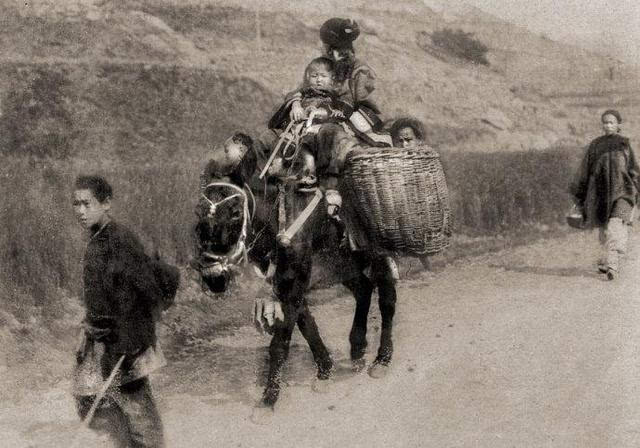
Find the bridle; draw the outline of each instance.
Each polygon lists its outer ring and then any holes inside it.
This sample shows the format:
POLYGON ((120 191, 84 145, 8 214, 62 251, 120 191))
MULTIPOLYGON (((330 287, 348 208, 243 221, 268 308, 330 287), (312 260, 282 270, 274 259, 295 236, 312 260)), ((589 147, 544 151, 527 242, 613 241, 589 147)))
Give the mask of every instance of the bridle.
POLYGON ((218 207, 226 202, 241 197, 243 204, 242 225, 240 234, 237 240, 229 250, 225 253, 215 253, 208 251, 203 251, 201 255, 200 269, 202 276, 209 276, 218 277, 223 275, 227 275, 230 270, 234 270, 241 263, 246 265, 248 261, 247 250, 247 243, 248 229, 256 210, 256 202, 250 188, 245 184, 243 189, 234 184, 226 182, 211 182, 205 188, 205 192, 210 188, 224 188, 231 189, 234 193, 216 202, 211 201, 203 192, 202 197, 208 202, 209 206, 208 217, 214 217, 218 207), (252 212, 249 211, 249 195, 252 200, 252 212))

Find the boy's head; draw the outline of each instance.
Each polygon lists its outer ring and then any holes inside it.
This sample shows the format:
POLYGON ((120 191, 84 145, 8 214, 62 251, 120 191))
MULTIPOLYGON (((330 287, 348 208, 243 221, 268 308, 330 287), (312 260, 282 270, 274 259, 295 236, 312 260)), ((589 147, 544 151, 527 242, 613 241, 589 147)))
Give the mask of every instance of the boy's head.
POLYGON ((410 117, 404 117, 396 120, 391 127, 390 131, 393 143, 393 146, 404 148, 415 147, 424 144, 425 132, 423 124, 418 119, 410 117))
POLYGON ((604 131, 606 135, 610 135, 618 133, 620 130, 620 124, 622 123, 622 119, 620 114, 617 110, 609 109, 604 112, 601 116, 601 120, 604 131))
POLYGON ((207 168, 208 175, 212 178, 221 180, 226 177, 232 182, 242 186, 252 175, 255 170, 257 163, 257 158, 253 146, 253 141, 250 136, 241 132, 236 132, 224 142, 223 147, 216 147, 213 152, 207 168))
POLYGON ((82 175, 77 178, 75 182, 75 188, 73 196, 73 207, 79 222, 85 229, 91 229, 93 226, 105 224, 108 220, 108 213, 111 207, 111 201, 113 194, 112 188, 108 182, 102 177, 93 175, 82 175))
POLYGON ((307 66, 305 70, 305 75, 304 84, 307 86, 323 90, 328 90, 333 87, 334 73, 332 60, 326 57, 318 57, 320 58, 313 59, 307 66))
POLYGON ((241 132, 237 132, 224 142, 224 151, 225 157, 236 164, 240 162, 247 153, 252 149, 253 141, 251 137, 241 132))

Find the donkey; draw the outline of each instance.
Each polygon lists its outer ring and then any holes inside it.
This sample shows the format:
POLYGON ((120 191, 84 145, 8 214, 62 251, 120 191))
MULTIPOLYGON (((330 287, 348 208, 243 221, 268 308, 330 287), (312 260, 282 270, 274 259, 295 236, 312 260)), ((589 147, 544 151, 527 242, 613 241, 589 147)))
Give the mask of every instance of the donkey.
MULTIPOLYGON (((317 386, 330 378, 334 368, 334 364, 320 334, 305 297, 310 281, 314 243, 325 238, 327 229, 339 227, 326 224, 333 219, 327 214, 327 203, 317 186, 302 181, 299 173, 303 157, 290 163, 286 170, 287 176, 268 176, 264 182, 259 180, 256 169, 244 185, 227 181, 225 186, 216 179, 205 188, 200 220, 196 226, 196 238, 199 249, 198 264, 205 285, 214 291, 220 292, 228 288, 236 266, 242 259, 238 255, 243 249, 272 283, 276 302, 257 306, 258 320, 266 321, 267 330, 273 334, 269 350, 270 357, 267 383, 257 409, 273 410, 280 392, 282 368, 288 356, 291 337, 296 324, 307 341, 317 366, 317 386)), ((374 379, 383 376, 387 371, 393 354, 392 327, 396 301, 395 281, 386 260, 366 252, 353 251, 345 245, 336 246, 334 267, 341 281, 352 293, 357 303, 350 336, 352 369, 360 372, 366 365, 364 358, 367 345, 367 320, 373 292, 377 286, 379 293, 379 306, 382 317, 382 328, 378 355, 368 371, 374 379)), ((239 163, 246 172, 248 166, 256 167, 256 152, 248 151, 239 163)))
MULTIPOLYGON (((278 319, 266 329, 273 335, 269 349, 270 360, 267 383, 257 408, 272 410, 280 394, 282 369, 289 353, 291 337, 296 325, 308 343, 317 366, 317 379, 321 382, 330 378, 334 365, 327 348, 322 339, 305 297, 310 282, 313 252, 311 235, 321 227, 326 207, 323 203, 322 194, 315 186, 303 183, 295 175, 286 177, 270 177, 267 182, 260 182, 255 175, 245 183, 231 175, 208 179, 202 193, 202 199, 197 209, 198 221, 195 227, 197 257, 194 264, 200 272, 204 286, 215 292, 222 292, 228 288, 236 268, 243 258, 249 257, 270 280, 276 301, 268 304, 260 303, 260 320, 271 310, 278 319), (298 230, 289 234, 285 231, 293 223, 298 230), (301 214, 306 216, 305 221, 296 220, 301 214)), ((255 166, 255 152, 250 148, 239 162, 238 171, 246 170, 247 165, 255 166)))

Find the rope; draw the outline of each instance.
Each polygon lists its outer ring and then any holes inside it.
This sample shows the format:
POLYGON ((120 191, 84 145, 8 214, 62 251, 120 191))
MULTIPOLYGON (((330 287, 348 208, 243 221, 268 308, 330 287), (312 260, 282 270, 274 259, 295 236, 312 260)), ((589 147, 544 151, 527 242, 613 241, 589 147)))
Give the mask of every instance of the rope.
POLYGON ((284 131, 281 135, 279 140, 276 146, 270 155, 264 167, 259 176, 259 179, 263 179, 278 153, 281 146, 292 127, 293 127, 294 123, 292 120, 287 126, 284 131))
MULTIPOLYGON (((282 159, 291 163, 296 158, 299 153, 300 147, 300 141, 306 134, 308 129, 312 126, 315 116, 321 112, 317 110, 313 110, 309 115, 306 121, 298 123, 292 132, 293 125, 297 123, 291 120, 281 135, 276 146, 270 155, 266 163, 259 176, 259 179, 263 179, 267 173, 269 168, 275 159, 283 143, 287 141, 282 151, 282 159), (286 152, 289 147, 293 142, 295 149, 291 156, 288 156, 286 152)), ((289 171, 292 170, 290 166, 289 171)))
POLYGON ((252 211, 250 217, 250 222, 251 220, 252 222, 256 212, 257 206, 255 197, 250 187, 247 183, 244 183, 244 189, 248 192, 250 197, 251 197, 252 207, 252 211))
POLYGON ((201 193, 202 197, 210 204, 210 214, 213 215, 217 212, 216 211, 217 207, 225 202, 242 196, 239 194, 235 194, 225 198, 215 203, 208 198, 204 193, 201 193))

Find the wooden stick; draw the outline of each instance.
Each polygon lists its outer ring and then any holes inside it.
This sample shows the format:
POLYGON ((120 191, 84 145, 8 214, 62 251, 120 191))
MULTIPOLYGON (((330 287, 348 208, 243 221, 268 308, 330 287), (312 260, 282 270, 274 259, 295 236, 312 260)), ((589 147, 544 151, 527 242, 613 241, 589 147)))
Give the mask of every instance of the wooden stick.
MULTIPOLYGON (((125 355, 122 355, 117 362, 106 381, 103 384, 101 389, 95 398, 90 409, 82 423, 82 429, 88 428, 100 402, 103 398, 118 372, 125 358, 125 355)), ((78 445, 79 437, 81 433, 78 431, 70 447, 74 448, 78 445)))

